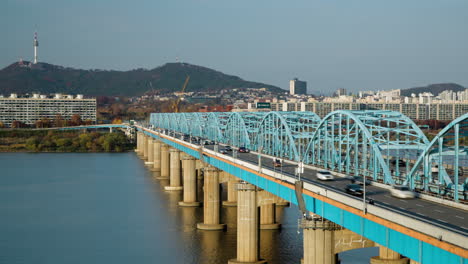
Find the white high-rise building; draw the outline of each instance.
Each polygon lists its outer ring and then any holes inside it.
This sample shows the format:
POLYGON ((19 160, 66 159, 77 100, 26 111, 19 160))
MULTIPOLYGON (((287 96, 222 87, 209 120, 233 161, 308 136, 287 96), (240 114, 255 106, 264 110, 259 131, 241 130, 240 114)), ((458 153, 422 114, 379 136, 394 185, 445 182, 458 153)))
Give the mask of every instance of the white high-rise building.
POLYGON ((305 81, 301 81, 297 79, 299 78, 294 78, 296 79, 290 80, 290 93, 291 95, 302 94, 307 94, 307 84, 305 81))

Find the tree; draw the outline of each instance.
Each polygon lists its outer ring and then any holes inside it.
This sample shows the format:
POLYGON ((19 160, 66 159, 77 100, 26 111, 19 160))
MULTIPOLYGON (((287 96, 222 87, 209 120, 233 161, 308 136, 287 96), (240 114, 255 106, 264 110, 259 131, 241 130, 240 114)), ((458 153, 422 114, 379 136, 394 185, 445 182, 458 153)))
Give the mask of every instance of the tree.
POLYGON ((69 125, 75 126, 79 126, 83 124, 81 123, 83 123, 80 115, 78 114, 74 114, 71 118, 71 124, 69 125))
POLYGON ((57 127, 63 127, 65 123, 65 121, 61 115, 59 114, 58 113, 55 117, 54 122, 54 126, 57 127))
POLYGON ((11 127, 12 128, 25 128, 28 126, 24 123, 16 120, 12 122, 11 127))
POLYGON ((122 124, 122 120, 119 118, 115 118, 112 120, 112 124, 122 124))

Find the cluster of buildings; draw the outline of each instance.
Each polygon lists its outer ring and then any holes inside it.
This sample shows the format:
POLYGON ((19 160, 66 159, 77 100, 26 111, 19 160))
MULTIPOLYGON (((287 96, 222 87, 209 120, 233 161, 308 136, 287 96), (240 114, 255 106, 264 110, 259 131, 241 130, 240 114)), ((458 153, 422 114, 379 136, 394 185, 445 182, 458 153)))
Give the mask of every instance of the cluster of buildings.
POLYGON ((82 95, 63 95, 59 93, 49 96, 36 93, 31 95, 19 96, 14 93, 7 97, 0 96, 0 121, 5 126, 10 127, 13 122, 16 121, 29 125, 35 124, 36 122, 45 118, 50 120, 54 120, 58 116, 66 120, 77 114, 81 117, 82 120, 90 120, 96 123, 96 98, 86 98, 82 95))
POLYGON ((309 111, 314 112, 321 117, 325 116, 329 113, 338 110, 385 110, 398 111, 415 120, 429 120, 450 121, 468 112, 468 89, 459 92, 455 92, 448 90, 443 92, 436 96, 431 93, 426 92, 409 96, 401 96, 401 89, 385 91, 361 91, 356 95, 348 95, 346 89, 342 88, 338 89, 332 97, 323 97, 317 98, 310 95, 306 95, 306 82, 300 81, 297 78, 290 81, 290 88, 289 95, 281 97, 271 98, 258 98, 252 101, 244 108, 234 108, 234 111, 309 111))

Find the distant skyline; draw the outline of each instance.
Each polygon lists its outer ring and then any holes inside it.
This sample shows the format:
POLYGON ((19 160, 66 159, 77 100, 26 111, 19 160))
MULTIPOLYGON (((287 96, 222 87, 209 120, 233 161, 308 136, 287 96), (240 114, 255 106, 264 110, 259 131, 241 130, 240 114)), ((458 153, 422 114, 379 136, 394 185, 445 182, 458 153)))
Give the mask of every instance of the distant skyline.
POLYGON ((82 69, 127 70, 138 68, 154 68, 169 62, 181 61, 208 67, 252 81, 262 82, 288 89, 290 80, 296 77, 307 82, 309 92, 328 94, 339 88, 344 88, 352 92, 364 90, 402 89, 434 83, 453 82, 468 87, 468 0, 365 0, 355 1, 343 0, 249 1, 203 0, 139 0, 135 1, 113 0, 94 1, 90 0, 70 1, 56 0, 7 0, 0 2, 0 69, 22 58, 29 61, 33 59, 33 33, 38 30, 39 46, 38 61, 82 69))

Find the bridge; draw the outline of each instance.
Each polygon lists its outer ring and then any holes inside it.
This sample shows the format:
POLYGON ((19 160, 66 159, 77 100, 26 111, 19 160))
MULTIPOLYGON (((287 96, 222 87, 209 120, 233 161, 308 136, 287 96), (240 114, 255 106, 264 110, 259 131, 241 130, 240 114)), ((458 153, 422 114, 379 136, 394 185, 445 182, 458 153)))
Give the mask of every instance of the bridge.
POLYGON ((228 199, 223 206, 238 206, 238 235, 237 256, 229 263, 262 263, 258 251, 258 229, 273 229, 281 227, 274 217, 275 207, 290 203, 298 205, 304 216, 297 224, 303 229, 304 243, 304 263, 337 263, 337 253, 355 248, 379 246, 379 255, 371 258, 370 263, 468 263, 467 184, 467 146, 458 142, 468 135, 468 114, 453 121, 430 141, 409 118, 397 112, 387 111, 334 111, 322 119, 310 112, 230 113, 152 113, 149 124, 133 126, 137 131, 137 152, 151 170, 158 171, 160 179, 168 179, 170 183, 166 191, 183 191, 183 201, 179 202, 179 206, 200 206, 196 193, 196 179, 203 177, 203 199, 204 221, 196 226, 201 230, 221 230, 226 227, 220 221, 219 183, 226 182, 228 187, 228 199), (390 196, 389 189, 395 184, 404 184, 419 194, 419 198, 406 200, 390 196), (343 192, 351 176, 357 176, 364 185, 364 197, 355 197, 343 192), (324 182, 317 179, 317 171, 325 169, 332 172, 337 180, 324 182), (272 161, 280 158, 283 166, 275 167, 272 161), (240 147, 250 149, 248 154, 239 152, 240 147), (231 146, 234 150, 225 152, 226 146, 231 146))
POLYGON ((310 112, 226 113, 153 113, 147 126, 137 126, 137 151, 153 170, 160 171, 161 177, 171 179, 167 190, 184 190, 184 200, 180 204, 200 204, 193 197, 193 175, 200 167, 204 167, 204 222, 198 225, 199 229, 222 229, 223 225, 219 222, 219 211, 218 186, 221 180, 228 182, 228 202, 238 204, 238 240, 237 257, 232 263, 254 263, 261 259, 255 251, 258 232, 256 224, 278 226, 271 217, 271 204, 290 202, 304 208, 304 217, 299 224, 304 230, 304 263, 336 263, 336 253, 352 248, 379 245, 381 254, 371 259, 371 263, 468 263, 467 239, 468 229, 466 222, 468 218, 466 203, 466 147, 458 144, 460 138, 467 136, 468 113, 454 121, 430 141, 413 121, 400 113, 391 111, 334 111, 322 119, 310 112), (344 192, 349 176, 363 177, 365 192, 364 198, 350 196, 344 192), (388 189, 395 184, 406 185, 420 194, 418 199, 404 200, 389 195, 388 189), (317 170, 330 170, 338 180, 327 182, 317 181, 317 170), (282 159, 283 167, 273 167, 273 159, 282 159), (232 153, 223 151, 224 146, 232 146, 232 153), (241 147, 250 149, 250 153, 239 153, 241 147), (256 213, 256 206, 260 206, 260 217, 256 213), (183 175, 179 172, 181 158, 183 175))

